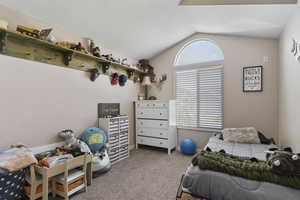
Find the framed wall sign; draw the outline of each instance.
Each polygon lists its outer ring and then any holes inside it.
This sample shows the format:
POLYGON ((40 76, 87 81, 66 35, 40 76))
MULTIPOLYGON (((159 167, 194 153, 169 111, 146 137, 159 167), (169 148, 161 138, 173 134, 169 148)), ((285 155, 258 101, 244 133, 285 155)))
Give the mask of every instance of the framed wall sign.
POLYGON ((243 70, 243 92, 259 92, 263 91, 263 66, 253 66, 251 67, 244 67, 243 70))

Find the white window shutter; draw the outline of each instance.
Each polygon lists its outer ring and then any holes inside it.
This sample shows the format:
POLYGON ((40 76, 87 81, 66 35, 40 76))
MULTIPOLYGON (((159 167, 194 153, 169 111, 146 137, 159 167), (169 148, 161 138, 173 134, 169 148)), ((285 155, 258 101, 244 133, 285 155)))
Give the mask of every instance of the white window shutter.
POLYGON ((200 128, 222 129, 224 122, 223 106, 224 98, 223 92, 224 88, 224 74, 222 65, 215 67, 203 67, 196 70, 182 71, 176 71, 176 110, 177 123, 179 127, 200 128))

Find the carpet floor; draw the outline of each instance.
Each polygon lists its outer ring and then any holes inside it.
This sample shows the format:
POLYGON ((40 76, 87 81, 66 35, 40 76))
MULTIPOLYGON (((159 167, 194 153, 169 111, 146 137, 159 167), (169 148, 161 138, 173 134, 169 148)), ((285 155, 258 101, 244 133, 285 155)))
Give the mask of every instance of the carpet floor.
POLYGON ((148 149, 139 149, 131 152, 130 158, 124 160, 114 165, 111 171, 98 177, 93 180, 93 184, 89 187, 87 193, 81 193, 73 196, 70 200, 175 200, 177 190, 180 180, 182 174, 190 162, 192 157, 185 156, 177 152, 173 152, 171 156, 168 156, 166 152, 148 149))

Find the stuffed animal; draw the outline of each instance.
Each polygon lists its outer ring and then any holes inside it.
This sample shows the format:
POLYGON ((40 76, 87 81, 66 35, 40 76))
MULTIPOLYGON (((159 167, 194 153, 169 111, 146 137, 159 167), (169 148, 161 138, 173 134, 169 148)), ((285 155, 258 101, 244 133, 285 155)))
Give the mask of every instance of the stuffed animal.
POLYGON ((281 149, 273 148, 268 151, 266 156, 267 158, 267 163, 271 168, 274 173, 281 175, 295 175, 300 176, 300 154, 294 154, 291 148, 289 148, 281 149))
POLYGON ((69 129, 65 129, 67 130, 62 130, 62 131, 58 133, 58 136, 66 141, 67 145, 68 146, 74 148, 78 147, 81 151, 82 152, 87 153, 91 153, 91 152, 87 144, 84 142, 75 137, 75 135, 73 131, 69 129))

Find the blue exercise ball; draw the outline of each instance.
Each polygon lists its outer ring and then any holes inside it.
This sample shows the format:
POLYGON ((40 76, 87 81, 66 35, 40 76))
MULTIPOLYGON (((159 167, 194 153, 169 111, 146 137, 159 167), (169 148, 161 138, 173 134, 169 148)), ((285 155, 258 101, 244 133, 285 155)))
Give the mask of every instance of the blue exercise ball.
POLYGON ((107 133, 103 130, 98 128, 90 128, 85 131, 84 132, 82 136, 82 140, 89 146, 90 150, 94 153, 100 150, 108 141, 108 137, 107 133))
POLYGON ((193 139, 189 138, 185 138, 187 139, 183 139, 180 143, 180 149, 183 154, 188 155, 193 155, 195 154, 197 150, 197 146, 196 142, 193 139))

